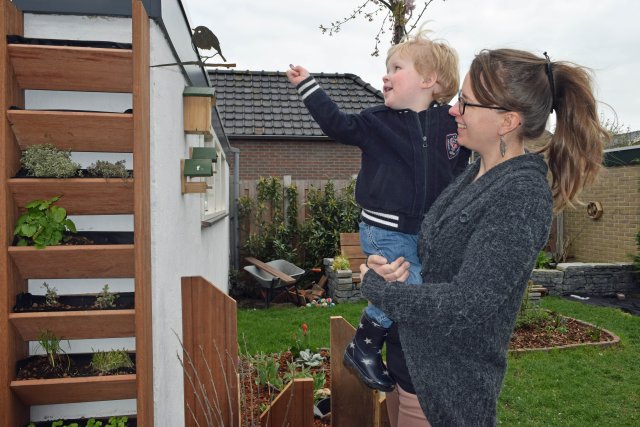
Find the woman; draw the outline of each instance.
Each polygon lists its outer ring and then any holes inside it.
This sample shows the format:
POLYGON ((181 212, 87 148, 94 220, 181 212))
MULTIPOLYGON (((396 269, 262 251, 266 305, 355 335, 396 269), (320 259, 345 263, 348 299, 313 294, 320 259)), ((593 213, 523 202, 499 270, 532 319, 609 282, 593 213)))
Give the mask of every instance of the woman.
POLYGON ((600 169, 603 143, 610 137, 599 122, 589 73, 578 65, 551 61, 523 51, 501 49, 483 51, 476 56, 464 81, 457 102, 450 110, 458 125, 458 143, 478 153, 479 159, 443 192, 425 216, 419 238, 423 286, 405 286, 402 282, 407 277, 407 263, 400 258, 390 264, 382 257, 372 255, 362 267, 362 295, 383 310, 395 323, 387 343, 387 365, 398 386, 387 398, 392 426, 491 426, 496 424, 496 405, 506 367, 508 345, 518 309, 537 254, 547 242, 553 210, 557 212, 570 205, 583 186, 592 182, 600 169), (550 111, 556 111, 557 122, 554 136, 542 150, 547 156, 548 167, 541 154, 526 153, 525 142, 542 137, 550 111), (550 189, 546 177, 547 169, 551 171, 550 189))

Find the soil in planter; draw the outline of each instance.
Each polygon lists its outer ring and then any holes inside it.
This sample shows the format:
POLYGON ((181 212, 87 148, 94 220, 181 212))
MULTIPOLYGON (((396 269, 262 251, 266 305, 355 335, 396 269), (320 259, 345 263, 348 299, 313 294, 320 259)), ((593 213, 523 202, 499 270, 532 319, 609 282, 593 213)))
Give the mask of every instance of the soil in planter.
MULTIPOLYGON (((77 419, 61 419, 64 423, 65 426, 75 422, 80 427, 85 427, 87 423, 90 418, 79 418, 77 419)), ((52 423, 59 420, 53 420, 51 421, 46 421, 32 423, 34 427, 51 427, 52 423)), ((137 420, 134 414, 128 417, 127 422, 127 427, 137 427, 137 420)), ((101 421, 103 426, 107 425, 110 417, 94 417, 93 419, 96 421, 101 421)), ((29 424, 28 424, 23 427, 29 427, 29 424)))
MULTIPOLYGON (((126 231, 80 231, 76 233, 66 233, 60 245, 64 246, 77 245, 107 245, 130 244, 134 244, 134 232, 126 231)), ((16 235, 12 243, 13 247, 17 245, 18 239, 16 235)))
POLYGON ((32 356, 17 362, 17 369, 16 380, 45 379, 76 377, 86 377, 108 375, 120 375, 135 374, 135 353, 128 353, 134 365, 132 368, 123 368, 103 374, 94 369, 91 365, 92 354, 61 354, 56 356, 55 367, 52 367, 47 356, 42 355, 32 356))
MULTIPOLYGON (((97 294, 71 294, 58 296, 58 304, 53 306, 46 305, 46 297, 43 295, 33 295, 27 292, 23 292, 16 296, 16 304, 13 309, 14 312, 38 312, 63 311, 104 310, 95 306, 97 294)), ((118 296, 114 302, 115 307, 105 308, 105 310, 113 310, 134 309, 134 292, 114 292, 113 294, 118 296)))

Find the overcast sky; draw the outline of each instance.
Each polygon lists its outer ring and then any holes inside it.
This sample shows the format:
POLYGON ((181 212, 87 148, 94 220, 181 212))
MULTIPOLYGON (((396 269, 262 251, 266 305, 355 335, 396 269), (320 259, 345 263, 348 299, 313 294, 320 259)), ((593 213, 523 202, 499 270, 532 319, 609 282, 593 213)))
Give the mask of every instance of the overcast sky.
MULTIPOLYGON (((434 0, 423 17, 432 31, 431 38, 444 38, 459 52, 463 77, 475 53, 484 48, 510 47, 529 50, 540 55, 546 50, 553 60, 567 60, 589 67, 594 71, 600 115, 605 119, 614 120, 614 110, 623 129, 640 130, 640 3, 634 0, 533 0, 525 2, 509 0, 434 0)), ((238 70, 285 71, 289 63, 303 65, 313 73, 353 73, 380 90, 385 69, 384 60, 390 41, 389 34, 383 35, 380 57, 372 57, 375 35, 382 21, 368 22, 361 17, 346 24, 340 33, 330 36, 321 33, 318 27, 348 16, 363 0, 182 0, 193 26, 204 25, 210 28, 220 40, 222 51, 228 62, 235 63, 238 70)), ((417 9, 423 4, 423 0, 416 0, 417 9)), ((208 62, 220 61, 218 56, 208 62)))

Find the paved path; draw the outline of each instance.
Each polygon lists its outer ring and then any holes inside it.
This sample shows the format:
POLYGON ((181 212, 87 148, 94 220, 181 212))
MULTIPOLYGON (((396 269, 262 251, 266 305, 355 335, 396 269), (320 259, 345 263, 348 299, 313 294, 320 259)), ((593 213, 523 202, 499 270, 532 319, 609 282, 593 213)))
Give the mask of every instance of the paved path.
POLYGON ((624 300, 619 300, 615 297, 603 297, 589 296, 588 299, 580 299, 568 296, 564 297, 570 300, 577 301, 589 304, 600 306, 612 307, 619 308, 636 316, 640 316, 640 296, 629 296, 627 295, 624 300))

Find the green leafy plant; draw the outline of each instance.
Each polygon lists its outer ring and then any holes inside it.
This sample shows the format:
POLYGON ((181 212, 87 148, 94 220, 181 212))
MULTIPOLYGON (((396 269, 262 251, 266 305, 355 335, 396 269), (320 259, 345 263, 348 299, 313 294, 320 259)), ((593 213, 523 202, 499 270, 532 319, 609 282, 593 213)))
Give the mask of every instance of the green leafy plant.
POLYGON ((336 255, 333 260, 332 265, 333 270, 350 270, 351 268, 349 259, 345 256, 340 255, 336 255))
POLYGON ((61 150, 50 144, 37 144, 29 147, 23 151, 20 161, 28 176, 41 177, 66 178, 76 176, 80 168, 79 164, 72 161, 70 151, 61 150))
POLYGON ((34 200, 30 202, 25 206, 27 211, 20 216, 17 221, 14 230, 14 234, 18 239, 17 246, 35 245, 39 250, 47 246, 58 245, 63 241, 65 232, 75 233, 76 229, 75 225, 67 216, 67 211, 63 207, 55 206, 54 203, 59 200, 61 196, 57 196, 47 200, 34 200))
POLYGON ((90 176, 94 177, 115 178, 129 178, 129 173, 125 166, 126 161, 124 160, 117 161, 114 163, 109 161, 99 160, 87 167, 87 172, 90 176))
POLYGON ((110 417, 105 427, 127 427, 128 425, 128 418, 127 416, 123 416, 121 417, 110 417))
POLYGON ((323 362, 324 358, 320 353, 314 353, 309 349, 301 350, 296 360, 297 363, 301 363, 307 367, 314 367, 321 366, 323 362))
MULTIPOLYGON (((52 368, 56 368, 58 362, 63 352, 61 345, 63 338, 57 336, 52 332, 48 330, 39 330, 37 336, 37 341, 39 346, 46 352, 49 363, 52 368)), ((67 370, 70 365, 70 360, 67 355, 67 370)))
POLYGON ((543 251, 540 251, 537 256, 535 266, 536 269, 544 269, 549 268, 549 263, 553 262, 553 258, 543 251))
POLYGON ((133 363, 129 355, 125 349, 120 350, 102 351, 95 352, 92 356, 91 366, 102 375, 107 374, 120 369, 127 368, 133 368, 133 363))
POLYGON ((95 307, 100 309, 115 308, 115 302, 120 296, 109 291, 109 285, 105 284, 101 292, 97 295, 96 300, 94 304, 95 307))
POLYGON ((49 307, 51 307, 59 305, 59 297, 57 292, 57 288, 53 287, 51 287, 45 282, 44 281, 42 287, 46 289, 45 298, 45 305, 49 307))
POLYGON ((261 352, 248 358, 251 365, 256 372, 256 379, 255 381, 257 385, 267 385, 273 387, 278 390, 281 390, 284 384, 283 380, 278 374, 280 353, 270 354, 266 354, 261 352))

